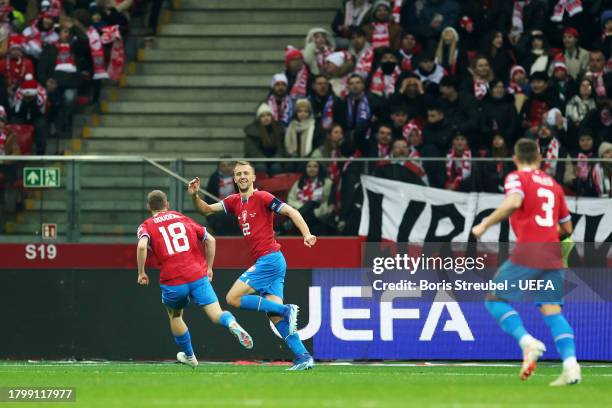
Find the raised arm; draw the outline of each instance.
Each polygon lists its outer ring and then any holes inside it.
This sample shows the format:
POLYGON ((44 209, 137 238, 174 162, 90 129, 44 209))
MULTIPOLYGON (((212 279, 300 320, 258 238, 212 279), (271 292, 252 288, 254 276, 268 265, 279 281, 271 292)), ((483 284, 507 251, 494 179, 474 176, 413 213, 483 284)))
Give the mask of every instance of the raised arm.
POLYGON ((472 230, 472 234, 478 239, 485 233, 488 228, 510 217, 514 211, 521 207, 523 196, 518 193, 512 193, 505 197, 505 198, 501 204, 490 216, 485 218, 481 223, 475 226, 472 230))
POLYGON ((279 213, 286 216, 290 218, 293 223, 298 229, 302 235, 304 239, 304 245, 310 248, 310 247, 314 246, 317 240, 316 236, 312 235, 307 224, 301 214, 295 209, 288 204, 284 204, 281 208, 279 213))
POLYGON ((208 204, 198 196, 198 192, 200 188, 201 184, 200 179, 197 177, 189 182, 188 189, 188 194, 192 197, 192 201, 195 209, 197 211, 201 214, 206 216, 210 214, 224 211, 223 207, 221 203, 208 204))
POLYGON ((141 285, 149 285, 149 280, 148 276, 145 271, 145 265, 147 257, 147 253, 148 237, 144 236, 144 237, 140 238, 137 245, 137 257, 138 273, 138 277, 137 282, 141 285))

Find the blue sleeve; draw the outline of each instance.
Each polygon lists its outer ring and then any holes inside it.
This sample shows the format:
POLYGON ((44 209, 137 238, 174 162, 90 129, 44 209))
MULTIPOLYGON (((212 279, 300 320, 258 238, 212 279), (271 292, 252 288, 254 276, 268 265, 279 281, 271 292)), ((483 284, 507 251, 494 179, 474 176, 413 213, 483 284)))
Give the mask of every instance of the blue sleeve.
POLYGON ((285 204, 285 203, 278 199, 279 198, 274 197, 270 203, 268 207, 269 210, 276 213, 280 213, 280 211, 285 204))

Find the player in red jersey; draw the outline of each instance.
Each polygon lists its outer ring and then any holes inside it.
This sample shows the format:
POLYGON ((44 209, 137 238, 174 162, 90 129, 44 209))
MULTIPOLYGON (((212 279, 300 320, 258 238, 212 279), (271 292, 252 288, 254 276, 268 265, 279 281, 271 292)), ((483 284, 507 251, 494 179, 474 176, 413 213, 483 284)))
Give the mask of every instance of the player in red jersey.
POLYGON ((205 228, 181 213, 169 210, 169 204, 165 193, 156 189, 148 194, 148 207, 153 216, 143 222, 138 229, 137 261, 138 265, 138 284, 149 285, 149 276, 144 272, 148 246, 155 253, 160 265, 160 285, 162 292, 162 302, 166 307, 170 321, 171 330, 176 342, 183 350, 177 354, 177 360, 194 368, 198 363, 192 348, 189 330, 183 319, 183 310, 191 300, 203 309, 211 321, 227 327, 243 346, 248 349, 254 347, 250 336, 237 322, 230 312, 222 310, 210 281, 213 277, 213 265, 216 247, 214 238, 205 228), (204 258, 200 249, 201 242, 205 245, 206 258, 204 258))
POLYGON ((197 177, 189 183, 188 192, 192 196, 194 205, 197 211, 204 215, 222 211, 236 216, 243 235, 255 264, 246 270, 234 284, 226 296, 226 300, 230 305, 244 309, 265 312, 296 357, 294 363, 290 370, 306 370, 314 367, 314 360, 303 345, 297 332, 297 322, 298 306, 289 304, 283 304, 284 281, 286 269, 286 262, 274 237, 273 224, 274 213, 288 216, 303 235, 304 245, 311 248, 316 242, 316 237, 310 233, 308 226, 299 212, 267 192, 254 190, 255 173, 252 165, 244 161, 238 161, 234 170, 234 180, 239 189, 239 193, 230 195, 221 201, 211 205, 200 199, 197 193, 200 187, 200 181, 197 177))
POLYGON ((563 361, 563 373, 549 385, 558 386, 577 384, 581 379, 580 367, 576 359, 574 332, 562 313, 563 266, 559 236, 570 236, 573 229, 563 190, 550 176, 539 170, 542 158, 535 140, 522 138, 515 143, 513 160, 518 170, 509 174, 505 181, 506 198, 497 209, 472 230, 474 236, 479 239, 488 228, 508 218, 517 238, 516 247, 511 256, 500 268, 493 280, 498 283, 507 282, 510 289, 489 294, 485 303, 487 309, 504 331, 516 339, 523 352, 523 362, 520 374, 521 379, 525 380, 534 372, 538 358, 546 351, 545 345, 527 332, 518 313, 508 302, 520 299, 520 281, 539 280, 546 283, 546 289, 537 292, 535 298, 545 322, 551 331, 557 350, 563 361))

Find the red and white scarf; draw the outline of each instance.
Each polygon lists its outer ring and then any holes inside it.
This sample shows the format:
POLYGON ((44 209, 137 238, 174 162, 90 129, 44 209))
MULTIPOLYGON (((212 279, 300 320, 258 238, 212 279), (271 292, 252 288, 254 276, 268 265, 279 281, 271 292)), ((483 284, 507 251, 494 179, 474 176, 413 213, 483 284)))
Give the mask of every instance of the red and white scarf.
POLYGON ((288 125, 291 120, 292 112, 292 105, 291 101, 290 96, 287 95, 283 97, 279 106, 277 99, 275 95, 270 95, 267 102, 272 111, 272 115, 275 120, 281 122, 286 126, 288 125))
POLYGON ((588 179, 589 173, 592 167, 587 160, 593 157, 593 153, 584 153, 580 152, 577 154, 576 171, 576 177, 582 181, 586 181, 588 179))
POLYGON ((393 0, 392 3, 392 17, 394 22, 400 24, 401 8, 403 0, 393 0))
POLYGON ((523 18, 523 11, 525 6, 529 4, 530 0, 524 1, 519 1, 515 0, 514 3, 513 8, 512 23, 512 27, 511 31, 517 33, 521 33, 524 31, 523 18))
POLYGON ((223 199, 234 193, 235 193, 235 189, 234 185, 233 176, 224 176, 221 174, 219 174, 219 180, 218 185, 219 193, 219 199, 223 199))
POLYGON ((389 158, 391 150, 391 146, 389 144, 385 145, 378 143, 377 144, 377 157, 382 158, 389 158))
POLYGON ((397 80, 401 73, 400 69, 397 65, 395 69, 391 75, 384 75, 380 67, 373 73, 370 86, 370 91, 375 94, 380 96, 387 97, 395 93, 395 87, 397 80))
MULTIPOLYGON (((559 157, 560 143, 554 136, 548 146, 546 152, 544 159, 546 159, 542 163, 542 170, 546 173, 552 177, 554 177, 556 173, 557 161, 559 157)), ((539 139, 538 144, 539 146, 539 139)))
POLYGON ((63 10, 63 7, 62 0, 51 0, 51 5, 48 11, 51 15, 52 16, 56 18, 59 17, 63 10))
POLYGON ((302 68, 297 74, 293 85, 289 93, 294 99, 306 97, 307 93, 307 88, 308 76, 309 74, 305 64, 302 68))
POLYGON ((600 118, 601 122, 604 126, 608 127, 612 126, 612 115, 608 109, 605 108, 601 110, 600 114, 600 118))
POLYGON ((512 95, 516 94, 520 94, 524 93, 523 89, 518 83, 511 81, 510 82, 507 88, 507 90, 508 94, 512 95))
POLYGON ((325 104, 323 108, 321 120, 321 127, 326 130, 330 129, 333 124, 334 120, 334 115, 333 108, 334 100, 333 95, 330 94, 327 99, 325 104))
POLYGON ((372 48, 376 49, 380 47, 389 47, 390 43, 389 22, 372 22, 372 38, 371 45, 372 43, 372 48))
POLYGON ((458 189, 463 181, 470 177, 471 173, 471 161, 472 155, 470 149, 466 149, 461 153, 456 152, 452 147, 447 154, 446 169, 447 181, 445 185, 447 189, 458 189), (454 160, 456 159, 462 159, 460 160, 454 160))
POLYGON ((567 12, 570 17, 571 17, 583 11, 582 4, 581 0, 558 0, 554 8, 553 13, 550 20, 554 22, 561 22, 563 19, 564 12, 567 12))
POLYGON ((89 42, 91 58, 92 58, 94 75, 93 76, 93 80, 108 79, 109 77, 106 67, 104 52, 100 36, 97 30, 92 26, 88 28, 87 34, 89 42))
POLYGON ((485 97, 488 92, 489 88, 489 85, 487 81, 477 79, 473 79, 473 91, 474 95, 477 100, 481 100, 485 97))
POLYGON ((123 72, 125 61, 125 53, 122 39, 118 25, 102 27, 101 44, 112 44, 110 58, 110 62, 107 69, 108 74, 110 79, 115 81, 119 80, 123 72))
POLYGON ((33 74, 33 66, 26 57, 22 57, 17 59, 12 59, 7 55, 5 62, 5 74, 8 85, 19 84, 25 79, 26 74, 33 74))
POLYGON ((58 71, 68 73, 76 73, 77 69, 73 53, 71 47, 70 43, 61 43, 56 43, 57 53, 55 64, 55 71, 58 71))
POLYGON ((41 54, 43 46, 50 44, 55 44, 59 40, 59 36, 56 31, 52 28, 46 31, 39 30, 38 25, 40 19, 33 22, 30 26, 26 28, 23 32, 25 39, 25 50, 27 54, 37 57, 41 54))
MULTIPOLYGON (((47 94, 45 88, 38 84, 37 87, 36 103, 39 110, 42 114, 45 114, 47 109, 47 94)), ((15 93, 13 99, 13 105, 16 112, 20 112, 21 105, 25 96, 24 91, 20 86, 15 93)))
POLYGON ((313 180, 304 180, 303 186, 297 192, 297 199, 303 204, 312 201, 316 201, 321 202, 323 197, 323 182, 317 178, 313 180))
POLYGON ((357 56, 356 66, 353 72, 359 75, 363 78, 367 78, 371 72, 374 59, 374 51, 373 47, 369 47, 357 56))

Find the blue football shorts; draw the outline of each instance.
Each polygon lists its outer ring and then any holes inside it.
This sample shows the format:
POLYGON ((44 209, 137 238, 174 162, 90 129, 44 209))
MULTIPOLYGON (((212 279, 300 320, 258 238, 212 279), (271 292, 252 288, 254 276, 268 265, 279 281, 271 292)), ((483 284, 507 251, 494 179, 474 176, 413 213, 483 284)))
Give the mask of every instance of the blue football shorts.
POLYGON ((284 282, 286 271, 286 261, 281 251, 277 251, 258 258, 255 264, 245 271, 239 278, 242 281, 251 287, 262 296, 273 295, 283 299, 284 287, 284 282))
POLYGON ((196 305, 203 306, 217 302, 219 301, 211 284, 208 279, 208 277, 205 277, 189 283, 176 285, 164 285, 160 284, 162 295, 162 303, 175 310, 180 310, 187 306, 192 299, 196 305))

